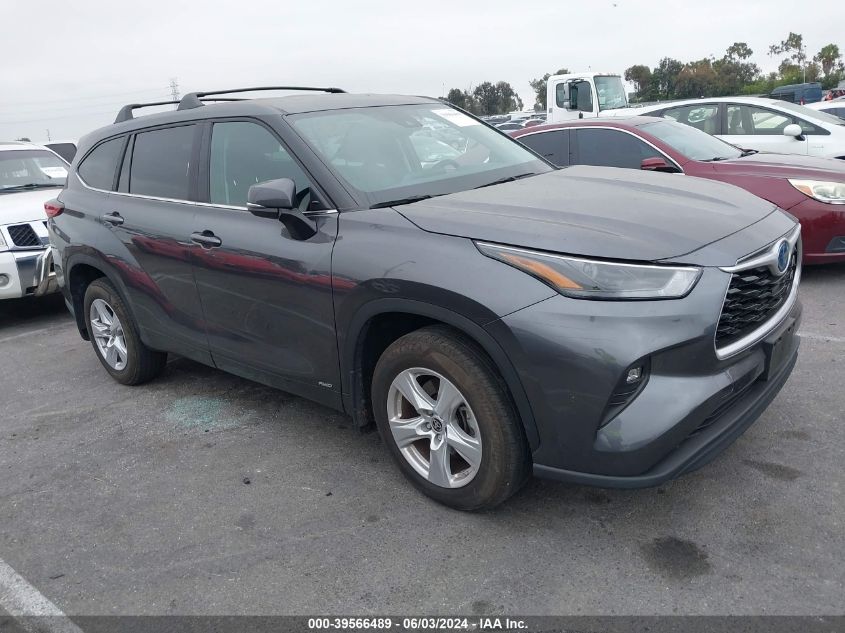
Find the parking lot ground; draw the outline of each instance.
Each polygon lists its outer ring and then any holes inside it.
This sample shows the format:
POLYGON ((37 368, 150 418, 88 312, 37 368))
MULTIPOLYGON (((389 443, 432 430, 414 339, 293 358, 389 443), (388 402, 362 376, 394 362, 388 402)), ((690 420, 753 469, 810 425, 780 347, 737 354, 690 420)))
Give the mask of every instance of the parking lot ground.
POLYGON ((3 395, 0 428, 0 558, 68 615, 131 614, 432 614, 832 614, 845 612, 845 508, 843 494, 845 454, 845 265, 805 270, 803 342, 799 364, 785 388, 759 421, 722 456, 702 470, 659 488, 635 491, 602 490, 535 480, 497 511, 480 514, 457 513, 426 499, 405 482, 374 433, 360 434, 345 416, 297 398, 182 359, 172 360, 162 378, 135 389, 118 385, 107 376, 58 299, 0 304, 0 383, 3 395))

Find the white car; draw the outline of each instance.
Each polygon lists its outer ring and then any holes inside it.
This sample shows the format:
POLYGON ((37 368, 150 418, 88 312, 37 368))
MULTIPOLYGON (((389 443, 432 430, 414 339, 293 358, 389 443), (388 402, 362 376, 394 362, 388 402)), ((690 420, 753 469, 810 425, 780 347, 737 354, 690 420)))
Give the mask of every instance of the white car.
POLYGON ((662 116, 695 127, 741 148, 761 151, 845 159, 845 120, 817 110, 783 101, 765 98, 749 97, 723 97, 719 98, 688 100, 657 104, 612 112, 618 116, 631 116, 635 115, 662 116))
POLYGON ((0 299, 37 296, 57 291, 52 262, 52 256, 46 224, 45 202, 56 196, 65 184, 69 166, 62 158, 52 151, 42 146, 19 142, 0 142, 0 299))
POLYGON ((807 105, 808 108, 838 117, 841 119, 845 119, 845 97, 841 97, 833 100, 819 102, 807 105))

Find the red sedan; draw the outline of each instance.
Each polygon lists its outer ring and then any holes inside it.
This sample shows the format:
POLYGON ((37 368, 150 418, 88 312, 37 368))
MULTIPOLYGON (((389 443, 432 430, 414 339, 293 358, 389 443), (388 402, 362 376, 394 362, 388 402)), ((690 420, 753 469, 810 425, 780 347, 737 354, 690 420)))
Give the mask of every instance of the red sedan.
POLYGON ((567 123, 544 125, 511 132, 512 136, 555 164, 562 166, 581 164, 639 169, 693 176, 723 181, 743 188, 789 212, 801 221, 803 234, 804 262, 809 264, 845 261, 845 161, 742 150, 692 127, 661 118, 646 117, 579 120, 567 123))

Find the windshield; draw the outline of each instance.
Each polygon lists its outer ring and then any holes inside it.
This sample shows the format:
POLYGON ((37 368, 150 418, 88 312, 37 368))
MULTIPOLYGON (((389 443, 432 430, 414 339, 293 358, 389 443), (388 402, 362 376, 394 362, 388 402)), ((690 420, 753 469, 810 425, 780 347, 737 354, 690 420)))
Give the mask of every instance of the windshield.
POLYGON ((0 152, 0 191, 44 187, 55 187, 64 186, 67 175, 68 165, 53 153, 43 150, 13 150, 0 152))
POLYGON ((424 104, 331 110, 289 116, 297 131, 342 179, 366 198, 371 206, 411 198, 441 195, 470 189, 503 179, 550 171, 554 169, 518 143, 465 114, 444 104, 428 103, 424 104))
POLYGON ((599 106, 599 110, 615 109, 628 107, 627 97, 625 91, 621 78, 617 76, 595 76, 594 80, 598 96, 599 106))
POLYGON ((654 136, 691 160, 701 161, 725 160, 742 156, 742 152, 734 146, 693 127, 670 121, 660 121, 641 125, 640 129, 654 136))
POLYGON ((796 115, 800 115, 807 118, 813 118, 829 124, 841 125, 845 125, 842 119, 824 112, 796 104, 787 102, 777 102, 778 107, 794 112, 796 115))

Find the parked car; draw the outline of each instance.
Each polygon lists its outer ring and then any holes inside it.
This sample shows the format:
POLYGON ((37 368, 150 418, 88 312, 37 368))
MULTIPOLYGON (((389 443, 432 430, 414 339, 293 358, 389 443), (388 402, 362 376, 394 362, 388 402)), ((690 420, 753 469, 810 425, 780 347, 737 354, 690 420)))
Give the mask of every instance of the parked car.
POLYGON ((519 121, 507 121, 509 122, 502 123, 495 126, 498 129, 505 132, 510 131, 521 129, 523 128, 523 122, 519 121))
POLYGON ((546 120, 538 118, 527 119, 523 124, 523 128, 528 128, 544 124, 546 120))
POLYGON ((113 124, 83 138, 66 187, 47 207, 59 283, 78 327, 108 374, 124 385, 140 384, 162 372, 168 351, 312 399, 351 415, 360 427, 375 423, 400 470, 420 491, 461 510, 491 507, 513 494, 530 474, 600 486, 638 487, 655 485, 705 465, 753 423, 786 381, 797 359, 801 262, 800 227, 793 218, 738 187, 706 180, 586 166, 560 170, 515 141, 441 101, 421 97, 358 95, 314 88, 310 94, 206 104, 202 99, 245 90, 186 94, 177 110, 134 118, 138 105, 126 106, 113 124), (442 125, 465 137, 460 156, 432 163, 421 156, 411 136, 442 125))
POLYGON ((778 87, 773 90, 770 96, 774 99, 790 102, 795 104, 804 105, 820 101, 823 96, 823 91, 820 83, 816 82, 807 83, 787 85, 778 87))
POLYGON ((662 116, 694 127, 742 148, 765 151, 845 159, 845 122, 834 116, 802 106, 777 100, 751 97, 726 97, 700 100, 691 100, 645 106, 621 112, 626 116, 633 115, 662 116))
POLYGON ((31 143, 17 142, 0 143, 0 299, 40 296, 57 290, 47 229, 44 203, 55 196, 64 185, 69 165, 49 149, 31 143))
POLYGON ((72 163, 76 153, 76 141, 64 140, 58 140, 56 141, 50 141, 43 143, 43 145, 56 153, 64 159, 68 163, 72 163))
POLYGON ((797 217, 802 225, 804 263, 827 263, 845 260, 845 161, 742 150, 700 131, 673 121, 652 117, 632 117, 621 119, 601 119, 543 126, 512 132, 512 136, 557 165, 594 165, 683 174, 725 182, 739 186, 797 217))
POLYGON ((829 115, 835 116, 841 119, 845 119, 845 99, 841 98, 837 99, 810 104, 807 107, 811 109, 819 111, 829 115))

